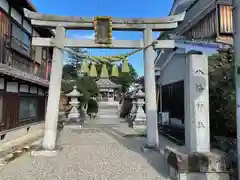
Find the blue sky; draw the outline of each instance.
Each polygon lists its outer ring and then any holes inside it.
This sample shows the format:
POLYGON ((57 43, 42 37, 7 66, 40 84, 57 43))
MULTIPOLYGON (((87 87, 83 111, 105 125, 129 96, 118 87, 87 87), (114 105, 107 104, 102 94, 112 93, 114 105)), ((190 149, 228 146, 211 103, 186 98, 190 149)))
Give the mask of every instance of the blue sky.
MULTIPOLYGON (((167 16, 169 12, 173 2, 173 0, 32 0, 32 2, 41 13, 54 14, 61 15, 84 16, 88 17, 95 16, 103 16, 105 15, 115 17, 156 17, 167 16)), ((141 39, 142 35, 141 33, 133 32, 113 32, 113 38, 123 40, 137 40, 141 39)), ((129 61, 134 67, 137 71, 139 75, 143 75, 143 57, 142 53, 137 53, 129 58, 129 61)), ((128 52, 132 51, 128 49, 124 50, 102 49, 88 49, 91 55, 103 55, 118 54, 128 52)), ((87 39, 92 37, 93 31, 71 31, 67 33, 67 36, 74 38, 82 38, 87 39)), ((155 39, 158 35, 158 33, 154 33, 155 39)))

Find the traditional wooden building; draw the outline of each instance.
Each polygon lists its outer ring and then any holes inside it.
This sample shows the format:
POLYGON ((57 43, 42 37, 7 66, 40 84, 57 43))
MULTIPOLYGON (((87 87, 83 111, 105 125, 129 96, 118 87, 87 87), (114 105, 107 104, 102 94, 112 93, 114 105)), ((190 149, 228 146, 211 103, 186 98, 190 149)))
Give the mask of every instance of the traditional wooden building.
POLYGON ((232 14, 232 0, 175 0, 169 15, 176 14, 180 12, 186 11, 186 15, 184 21, 182 21, 176 29, 172 31, 163 33, 160 37, 160 39, 167 39, 169 34, 172 34, 180 36, 185 36, 188 40, 197 39, 203 39, 201 38, 212 40, 217 42, 220 40, 231 40, 233 31, 232 14))
POLYGON ((0 131, 1 139, 3 134, 12 129, 18 128, 25 125, 29 126, 34 123, 44 120, 47 92, 49 83, 48 80, 49 68, 52 55, 52 50, 47 48, 37 47, 31 47, 31 41, 33 36, 50 37, 54 34, 49 30, 32 27, 30 21, 23 16, 23 7, 33 11, 37 10, 30 4, 28 0, 1 0, 0 3, 0 131))
POLYGON ((169 112, 171 119, 179 124, 183 124, 184 120, 184 79, 186 52, 193 50, 197 50, 209 55, 215 53, 217 49, 227 46, 221 42, 227 42, 231 45, 233 29, 232 22, 232 4, 231 0, 175 0, 171 9, 169 15, 177 14, 185 11, 186 13, 185 19, 179 25, 176 29, 162 33, 158 39, 172 39, 176 40, 176 47, 173 49, 163 49, 159 51, 155 63, 156 68, 160 69, 160 77, 157 81, 161 88, 161 91, 159 99, 160 111, 165 112, 169 112))
POLYGON ((108 78, 100 78, 96 83, 100 90, 100 100, 103 101, 115 101, 116 99, 117 94, 116 91, 118 89, 122 86, 113 82, 108 78))

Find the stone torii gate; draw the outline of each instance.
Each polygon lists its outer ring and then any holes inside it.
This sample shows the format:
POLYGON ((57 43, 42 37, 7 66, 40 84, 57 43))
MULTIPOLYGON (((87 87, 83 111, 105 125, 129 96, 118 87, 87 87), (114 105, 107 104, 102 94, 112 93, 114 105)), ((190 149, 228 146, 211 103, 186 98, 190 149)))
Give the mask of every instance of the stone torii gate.
POLYGON ((153 46, 149 46, 154 42, 152 32, 154 31, 160 32, 177 28, 179 22, 183 20, 185 16, 185 12, 180 14, 166 17, 158 18, 112 18, 110 28, 113 30, 128 31, 139 31, 143 32, 143 40, 111 40, 111 44, 99 43, 93 40, 85 40, 69 39, 65 37, 66 30, 72 29, 85 30, 94 30, 94 18, 89 18, 66 16, 44 15, 30 11, 26 9, 24 11, 26 17, 30 19, 33 26, 37 26, 56 29, 56 34, 55 38, 48 38, 32 37, 32 46, 54 47, 50 83, 48 96, 47 109, 45 120, 45 131, 43 143, 43 149, 52 150, 55 148, 56 140, 56 133, 58 117, 61 82, 63 63, 63 54, 62 49, 66 47, 71 48, 75 47, 82 48, 103 48, 126 49, 143 49, 144 57, 144 66, 146 110, 147 122, 147 132, 148 146, 155 147, 159 145, 158 139, 157 118, 157 111, 155 83, 155 69, 154 64, 155 54, 154 49, 167 48, 174 48, 175 44, 174 40, 166 40, 156 41, 153 46))

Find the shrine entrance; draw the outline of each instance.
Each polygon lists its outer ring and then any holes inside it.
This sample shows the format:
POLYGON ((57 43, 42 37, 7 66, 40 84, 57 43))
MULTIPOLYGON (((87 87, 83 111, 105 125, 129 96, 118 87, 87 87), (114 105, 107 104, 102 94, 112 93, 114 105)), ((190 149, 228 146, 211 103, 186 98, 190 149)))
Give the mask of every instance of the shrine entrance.
MULTIPOLYGON (((43 143, 43 147, 50 150, 54 149, 56 142, 58 114, 61 83, 64 53, 66 50, 71 51, 71 48, 100 48, 123 49, 136 49, 136 51, 143 51, 144 55, 144 76, 147 124, 147 132, 148 146, 153 147, 158 146, 157 111, 155 80, 155 68, 154 64, 155 54, 154 50, 165 48, 175 48, 175 40, 162 40, 160 41, 154 40, 152 32, 160 32, 177 28, 179 22, 183 20, 185 16, 185 12, 180 14, 167 17, 157 18, 122 18, 100 17, 89 18, 66 16, 44 15, 24 9, 25 16, 30 19, 33 26, 39 26, 54 29, 56 33, 55 38, 48 38, 32 37, 32 46, 54 47, 50 82, 47 107, 44 138, 43 143), (143 32, 143 40, 112 40, 112 30, 129 31, 138 31, 143 32), (95 40, 88 40, 70 39, 65 37, 66 30, 73 30, 71 29, 84 30, 95 30, 95 40)), ((99 59, 95 56, 90 60, 104 63, 111 63, 111 61, 119 61, 119 56, 111 56, 113 57, 99 59)), ((127 62, 125 54, 121 59, 123 64, 127 62)))
POLYGON ((117 100, 117 88, 118 90, 121 86, 109 80, 109 78, 100 78, 96 83, 99 88, 100 92, 100 101, 105 101, 112 102, 117 100))

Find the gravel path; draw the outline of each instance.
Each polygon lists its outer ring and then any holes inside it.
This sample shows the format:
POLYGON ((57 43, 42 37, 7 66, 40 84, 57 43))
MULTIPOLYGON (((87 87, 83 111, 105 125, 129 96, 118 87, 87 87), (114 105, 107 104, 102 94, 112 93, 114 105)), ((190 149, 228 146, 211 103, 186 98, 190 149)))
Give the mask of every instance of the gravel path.
POLYGON ((27 153, 16 159, 4 167, 0 172, 0 179, 3 180, 163 180, 167 179, 165 173, 167 168, 163 165, 164 160, 163 156, 159 153, 153 151, 143 153, 140 149, 140 145, 145 142, 146 139, 134 137, 124 137, 117 133, 117 127, 112 128, 110 127, 101 127, 97 128, 85 128, 77 130, 65 129, 61 132, 58 144, 62 147, 62 149, 57 157, 32 157, 27 153))

